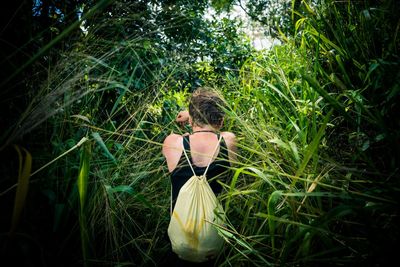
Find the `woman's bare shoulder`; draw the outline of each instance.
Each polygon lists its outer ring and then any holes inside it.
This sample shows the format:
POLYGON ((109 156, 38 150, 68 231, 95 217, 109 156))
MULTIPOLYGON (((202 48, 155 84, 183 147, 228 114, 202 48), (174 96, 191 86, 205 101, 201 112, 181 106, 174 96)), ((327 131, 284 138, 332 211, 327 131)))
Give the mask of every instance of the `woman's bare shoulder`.
POLYGON ((181 146, 182 142, 182 136, 177 134, 173 134, 175 133, 168 135, 164 140, 162 147, 162 153, 167 159, 168 160, 174 157, 174 155, 175 155, 180 152, 179 150, 181 146))
POLYGON ((236 137, 234 133, 230 132, 221 132, 221 134, 223 137, 228 147, 228 149, 235 150, 236 144, 236 137))
POLYGON ((231 132, 221 132, 221 134, 223 137, 226 143, 228 150, 229 159, 233 162, 235 162, 237 159, 237 143, 235 134, 231 132))
POLYGON ((236 135, 234 133, 225 131, 226 132, 221 132, 221 135, 225 138, 223 139, 228 140, 235 141, 236 139, 236 135))
POLYGON ((169 135, 164 139, 164 145, 170 145, 178 142, 182 140, 182 135, 177 134, 173 133, 169 135))
POLYGON ((169 135, 164 139, 163 145, 166 146, 179 146, 183 143, 182 142, 183 137, 189 135, 189 133, 181 134, 183 135, 173 133, 169 135))

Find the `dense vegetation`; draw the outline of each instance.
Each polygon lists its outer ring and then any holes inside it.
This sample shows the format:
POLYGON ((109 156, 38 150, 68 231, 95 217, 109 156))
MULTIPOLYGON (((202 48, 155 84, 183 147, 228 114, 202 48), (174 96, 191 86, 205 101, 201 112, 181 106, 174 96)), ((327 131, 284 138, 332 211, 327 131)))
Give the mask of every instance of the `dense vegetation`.
POLYGON ((159 266, 169 247, 165 232, 169 221, 169 175, 160 149, 164 138, 172 132, 186 132, 173 122, 177 112, 187 104, 188 95, 198 86, 212 86, 221 92, 227 105, 224 130, 234 132, 238 139, 238 162, 233 163, 231 179, 224 184, 221 199, 228 217, 226 226, 216 226, 227 242, 218 260, 220 266, 319 266, 323 265, 384 266, 394 259, 399 236, 399 220, 400 112, 399 4, 396 0, 380 1, 308 1, 304 0, 282 1, 261 0, 243 1, 103 1, 33 1, 10 7, 2 34, 7 45, 2 52, 2 93, 0 151, 2 156, 1 167, 0 200, 2 211, 0 243, 3 263, 10 262, 18 266, 159 266), (240 21, 228 18, 207 20, 202 16, 210 5, 220 12, 228 12, 234 3, 241 5, 250 17, 283 42, 267 50, 255 50, 240 28, 240 21))

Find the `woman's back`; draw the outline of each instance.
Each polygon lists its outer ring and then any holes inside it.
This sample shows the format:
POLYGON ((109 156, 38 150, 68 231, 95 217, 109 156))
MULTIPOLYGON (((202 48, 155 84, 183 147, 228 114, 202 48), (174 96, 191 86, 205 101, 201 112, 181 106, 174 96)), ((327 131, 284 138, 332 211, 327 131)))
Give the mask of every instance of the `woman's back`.
MULTIPOLYGON (((218 138, 215 133, 205 132, 197 132, 193 134, 181 136, 182 135, 172 134, 165 139, 163 149, 163 153, 166 158, 169 172, 172 173, 177 166, 183 154, 182 146, 183 144, 183 137, 189 136, 190 144, 190 153, 193 165, 199 167, 203 167, 207 165, 210 159, 215 160, 219 152, 219 147, 213 156, 213 152, 218 142, 218 138)), ((235 157, 236 146, 235 143, 235 134, 228 132, 221 132, 225 144, 228 151, 228 157, 230 162, 235 162, 235 157)))
POLYGON ((188 135, 183 137, 182 150, 185 149, 187 157, 182 152, 176 168, 171 172, 172 196, 172 208, 174 207, 176 199, 182 186, 191 178, 194 171, 197 176, 203 175, 207 169, 207 174, 206 176, 212 190, 217 195, 221 192, 222 186, 216 181, 218 179, 225 182, 227 172, 230 166, 227 147, 225 141, 222 136, 220 143, 219 141, 220 135, 214 134, 214 138, 201 138, 201 137, 194 139, 196 143, 194 143, 193 138, 196 135, 188 135), (211 143, 212 139, 215 139, 213 143, 211 143))
POLYGON ((220 148, 219 146, 215 152, 215 147, 217 146, 219 138, 216 134, 211 134, 207 132, 199 132, 188 136, 190 143, 190 153, 192 160, 194 166, 201 167, 207 166, 210 160, 213 162, 219 153, 220 148))

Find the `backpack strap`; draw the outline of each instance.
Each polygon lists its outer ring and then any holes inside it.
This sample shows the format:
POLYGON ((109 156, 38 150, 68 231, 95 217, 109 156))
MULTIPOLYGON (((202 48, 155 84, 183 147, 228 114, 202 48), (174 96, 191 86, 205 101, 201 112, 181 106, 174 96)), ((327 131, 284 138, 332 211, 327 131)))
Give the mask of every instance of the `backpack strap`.
POLYGON ((205 178, 206 176, 206 174, 212 161, 213 161, 214 156, 217 150, 220 145, 221 139, 222 139, 222 135, 218 134, 217 133, 218 141, 218 142, 213 152, 212 157, 211 157, 206 169, 203 175, 205 178))
POLYGON ((173 187, 172 186, 172 182, 171 182, 170 197, 170 215, 171 217, 173 212, 172 207, 173 198, 172 193, 173 187))
POLYGON ((193 175, 197 176, 196 175, 196 174, 191 163, 191 161, 187 154, 186 150, 189 150, 190 152, 189 136, 183 136, 183 140, 182 147, 184 154, 193 173, 193 175))

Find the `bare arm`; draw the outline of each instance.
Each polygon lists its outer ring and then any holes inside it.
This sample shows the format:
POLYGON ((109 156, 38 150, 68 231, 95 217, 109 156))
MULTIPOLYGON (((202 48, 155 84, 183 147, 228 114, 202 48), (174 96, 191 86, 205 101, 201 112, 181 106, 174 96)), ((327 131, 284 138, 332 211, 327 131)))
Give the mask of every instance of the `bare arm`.
POLYGON ((166 159, 169 172, 173 171, 177 165, 181 156, 182 150, 182 136, 175 134, 170 134, 170 135, 166 137, 163 143, 162 149, 162 153, 166 159))
POLYGON ((228 156, 231 163, 233 163, 237 162, 237 143, 235 134, 234 134, 230 132, 223 132, 221 133, 224 138, 225 141, 228 149, 228 156))

